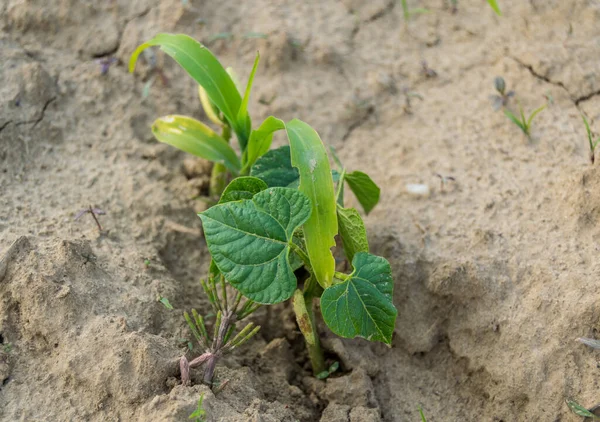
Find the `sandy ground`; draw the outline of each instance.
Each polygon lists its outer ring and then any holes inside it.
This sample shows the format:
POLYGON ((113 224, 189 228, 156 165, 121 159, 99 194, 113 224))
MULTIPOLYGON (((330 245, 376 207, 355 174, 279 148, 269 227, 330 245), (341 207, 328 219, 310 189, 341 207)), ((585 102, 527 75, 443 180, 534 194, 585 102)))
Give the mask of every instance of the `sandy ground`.
POLYGON ((595 337, 600 326, 599 252, 600 172, 590 164, 581 113, 585 112, 600 133, 599 0, 499 0, 505 17, 496 17, 483 0, 461 0, 455 15, 439 0, 420 1, 430 12, 404 23, 399 1, 307 1, 165 1, 4 0, 0 2, 0 344, 0 419, 4 421, 183 421, 192 412, 202 391, 209 421, 420 421, 416 408, 421 404, 428 421, 577 421, 563 402, 569 396, 590 407, 598 402, 600 354, 574 341, 578 336, 595 337), (373 252, 389 258, 395 274, 395 303, 400 311, 392 347, 338 339, 322 327, 328 354, 342 362, 342 372, 324 382, 311 378, 298 330, 287 306, 281 305, 260 311, 254 319, 264 327, 257 339, 217 368, 219 381, 230 380, 217 394, 198 384, 200 372, 193 372, 194 387, 177 386, 178 361, 189 335, 180 315, 184 309, 207 307, 197 280, 206 272, 208 254, 197 215, 206 205, 196 198, 206 187, 206 165, 153 140, 149 126, 159 115, 181 113, 203 118, 193 83, 168 57, 156 56, 169 82, 165 85, 144 66, 131 76, 124 65, 135 46, 161 31, 186 33, 204 42, 245 81, 257 49, 262 57, 251 103, 255 123, 272 114, 287 120, 297 116, 313 125, 351 169, 367 170, 382 187, 382 202, 366 220, 373 252), (531 141, 492 107, 493 79, 501 74, 527 111, 552 101, 534 122, 531 141), (99 218, 105 232, 100 235, 89 214, 74 222, 74 214, 91 204, 107 212, 99 218), (407 183, 425 183, 431 188, 428 197, 413 197, 406 192, 407 183), (100 75, 99 57, 117 57, 106 75, 100 75), (456 178, 442 190, 436 173, 456 178), (156 300, 166 296, 176 309, 170 312, 156 300), (427 76, 421 66, 424 59, 437 76, 427 76), (406 109, 407 92, 419 93, 410 104, 406 109), (145 97, 146 81, 156 79, 145 97))

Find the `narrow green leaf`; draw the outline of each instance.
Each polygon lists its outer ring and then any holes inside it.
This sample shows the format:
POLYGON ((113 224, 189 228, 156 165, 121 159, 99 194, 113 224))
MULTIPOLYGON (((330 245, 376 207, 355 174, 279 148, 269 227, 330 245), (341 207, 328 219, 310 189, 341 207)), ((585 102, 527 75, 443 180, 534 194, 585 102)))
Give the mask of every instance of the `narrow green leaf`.
POLYGON ((252 130, 249 141, 248 140, 247 153, 245 167, 251 167, 256 161, 260 157, 268 152, 272 142, 274 132, 285 129, 285 125, 283 121, 270 115, 256 130, 252 130))
POLYGON ((283 146, 269 151, 257 160, 251 169, 250 175, 262 179, 270 187, 284 187, 297 188, 300 176, 298 170, 291 165, 290 146, 283 146))
POLYGON ((355 254, 353 262, 354 272, 343 282, 332 286, 324 290, 321 299, 321 308, 324 320, 328 327, 337 335, 347 338, 362 337, 372 341, 380 341, 391 344, 397 313, 392 301, 393 284, 390 264, 383 258, 362 252, 355 254))
POLYGON ((246 199, 252 199, 254 195, 268 188, 265 182, 258 178, 246 176, 247 177, 239 177, 231 181, 223 192, 219 201, 219 204, 246 199))
POLYGON ((496 0, 487 0, 488 4, 491 6, 494 11, 498 16, 502 16, 502 14, 498 4, 496 0))
POLYGON ((504 112, 507 117, 517 126, 527 135, 527 131, 523 123, 511 112, 507 109, 504 109, 504 112))
MULTIPOLYGON (((240 106, 237 117, 238 123, 241 127, 245 127, 246 133, 250 133, 251 127, 251 121, 247 109, 250 97, 253 82, 260 58, 259 52, 257 52, 253 66, 246 87, 245 93, 240 106)), ((246 142, 245 144, 241 145, 242 151, 245 151, 247 144, 246 142)))
POLYGON ((170 115, 157 119, 152 126, 152 131, 157 140, 199 157, 225 165, 231 172, 235 174, 239 173, 241 165, 235 152, 227 142, 206 125, 199 121, 186 116, 174 115, 170 115))
POLYGON ((422 406, 418 406, 418 409, 421 419, 422 422, 427 422, 423 411, 421 407, 422 406))
POLYGON ((159 301, 163 304, 165 308, 169 310, 173 310, 174 309, 172 305, 170 303, 168 299, 164 297, 160 297, 160 299, 159 301))
POLYGON ((533 112, 530 116, 527 122, 527 127, 529 128, 531 125, 531 123, 536 115, 546 108, 546 105, 544 105, 535 110, 533 112))
POLYGON ((567 405, 572 412, 577 415, 580 416, 594 419, 595 420, 600 420, 600 418, 599 417, 595 415, 583 406, 571 399, 567 399, 566 401, 567 405))
POLYGON ((316 280, 325 288, 330 286, 333 282, 333 275, 335 271, 335 261, 330 248, 336 245, 334 237, 337 233, 337 221, 336 206, 332 176, 328 158, 325 148, 317 132, 307 124, 299 120, 295 119, 286 124, 286 130, 290 144, 291 162, 294 167, 298 168, 300 176, 300 183, 299 190, 309 198, 312 206, 312 212, 310 217, 303 227, 306 246, 316 280))
POLYGON ((410 15, 425 14, 429 13, 430 11, 429 9, 423 8, 415 8, 410 10, 410 15))
POLYGON ((241 144, 245 144, 249 135, 247 129, 244 125, 240 125, 237 119, 242 100, 239 92, 230 76, 217 59, 206 47, 187 35, 162 33, 137 48, 132 55, 129 64, 129 71, 134 72, 136 62, 142 51, 151 46, 159 46, 164 52, 170 56, 200 85, 204 88, 209 98, 224 115, 236 133, 241 144))
POLYGON ((380 195, 380 189, 367 174, 359 171, 355 171, 345 175, 345 179, 351 189, 367 214, 374 208, 379 201, 380 195))
POLYGON ((309 218, 311 211, 310 199, 298 190, 278 187, 268 189, 254 195, 253 199, 219 204, 200 214, 208 247, 216 265, 229 283, 246 297, 258 303, 269 304, 281 302, 288 299, 294 292, 297 282, 290 265, 289 255, 293 232, 309 218))
POLYGON ((339 233, 342 240, 344 252, 349 262, 352 262, 356 253, 361 252, 369 252, 369 248, 366 229, 365 228, 364 223, 357 210, 353 208, 343 208, 338 205, 337 210, 339 233))

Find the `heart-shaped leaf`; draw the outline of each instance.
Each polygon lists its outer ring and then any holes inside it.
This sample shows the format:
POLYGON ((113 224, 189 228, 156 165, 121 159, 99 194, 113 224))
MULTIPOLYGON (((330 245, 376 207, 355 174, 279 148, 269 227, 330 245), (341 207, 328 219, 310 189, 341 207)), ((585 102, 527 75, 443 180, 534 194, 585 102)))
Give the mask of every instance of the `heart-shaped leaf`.
POLYGON ((390 264, 383 258, 359 251, 354 257, 353 263, 354 271, 346 281, 326 288, 321 297, 321 310, 326 324, 336 334, 346 338, 362 337, 372 341, 380 341, 391 344, 397 313, 392 301, 393 283, 390 264))
POLYGON ((258 178, 246 176, 248 177, 239 177, 231 181, 223 192, 219 201, 219 204, 246 199, 252 199, 254 195, 268 188, 265 182, 258 178))
POLYGON ((311 211, 310 200, 298 190, 278 187, 268 189, 254 195, 253 199, 219 204, 200 214, 208 247, 216 265, 229 283, 236 288, 245 296, 258 303, 269 304, 281 302, 289 298, 294 292, 297 282, 290 264, 290 245, 294 231, 309 218, 311 211))
POLYGON ((339 234, 342 240, 344 251, 349 262, 352 262, 356 253, 361 252, 369 252, 369 248, 366 229, 363 221, 357 210, 353 208, 343 208, 338 205, 337 210, 339 234))
POLYGON ((157 140, 161 142, 166 143, 191 154, 217 163, 221 163, 234 174, 239 173, 241 165, 235 152, 227 142, 206 125, 199 121, 186 116, 176 115, 170 115, 157 119, 152 126, 152 131, 157 140))
POLYGON ((257 160, 250 172, 251 176, 262 179, 270 187, 284 187, 297 188, 299 181, 299 171, 291 165, 290 146, 283 146, 269 151, 257 160))
POLYGON ((367 174, 359 171, 355 171, 345 175, 345 179, 354 194, 366 213, 368 214, 375 206, 379 202, 380 194, 380 189, 367 174))
POLYGON ((325 148, 317 132, 307 124, 299 120, 295 119, 286 124, 286 130, 290 144, 291 160, 292 165, 298 169, 300 176, 300 184, 298 189, 310 199, 312 210, 311 216, 303 227, 305 242, 308 255, 310 259, 314 275, 319 284, 325 289, 333 283, 333 275, 335 271, 335 261, 330 249, 335 245, 335 236, 338 230, 336 207, 331 169, 325 148))

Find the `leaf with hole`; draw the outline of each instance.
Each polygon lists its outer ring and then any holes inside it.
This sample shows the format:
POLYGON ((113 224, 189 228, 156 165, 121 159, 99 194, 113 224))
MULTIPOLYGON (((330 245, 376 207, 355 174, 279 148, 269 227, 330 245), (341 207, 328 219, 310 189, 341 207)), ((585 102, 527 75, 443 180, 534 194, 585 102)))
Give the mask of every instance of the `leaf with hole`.
POLYGON ((294 189, 282 188, 270 188, 254 195, 253 199, 219 204, 200 214, 208 247, 215 263, 228 282, 245 296, 258 303, 267 304, 282 302, 290 297, 296 287, 296 279, 290 264, 290 244, 294 231, 309 218, 311 211, 310 200, 302 193, 294 189))
POLYGON ((344 281, 325 289, 321 297, 321 311, 326 324, 337 335, 347 338, 362 337, 372 341, 380 341, 391 345, 397 312, 392 302, 393 284, 390 264, 383 258, 359 251, 355 256, 353 262, 354 272, 344 281))

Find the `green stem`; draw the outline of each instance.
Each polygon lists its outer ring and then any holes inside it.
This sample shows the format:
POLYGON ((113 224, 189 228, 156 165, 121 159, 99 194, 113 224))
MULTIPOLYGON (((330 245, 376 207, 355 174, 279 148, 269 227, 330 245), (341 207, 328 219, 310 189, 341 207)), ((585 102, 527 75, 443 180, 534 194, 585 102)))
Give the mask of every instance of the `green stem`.
MULTIPOLYGON (((220 163, 214 163, 212 170, 210 181, 209 190, 209 196, 212 198, 219 198, 227 185, 228 175, 228 171, 224 164, 220 163)), ((227 125, 223 125, 221 136, 225 141, 229 142, 231 135, 231 128, 227 125)))
POLYGON ((296 290, 292 299, 293 307, 300 330, 304 336, 314 376, 326 370, 324 355, 322 350, 318 333, 315 325, 313 307, 313 296, 309 294, 304 294, 301 290, 296 290))
POLYGON ((344 181, 346 172, 345 168, 343 168, 339 178, 336 195, 336 203, 343 207, 343 201, 344 203, 343 197, 343 193, 344 181))
POLYGON ((349 280, 348 279, 352 276, 347 274, 339 272, 334 272, 334 278, 336 278, 343 281, 349 280))

